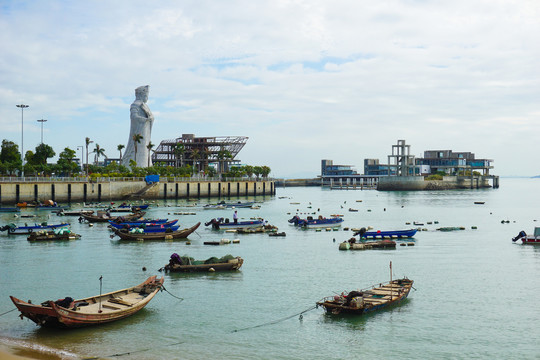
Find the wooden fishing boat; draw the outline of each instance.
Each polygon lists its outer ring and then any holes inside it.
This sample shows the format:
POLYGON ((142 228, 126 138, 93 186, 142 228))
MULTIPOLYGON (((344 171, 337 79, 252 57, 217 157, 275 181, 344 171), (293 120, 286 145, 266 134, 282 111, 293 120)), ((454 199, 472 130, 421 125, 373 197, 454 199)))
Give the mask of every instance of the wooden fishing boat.
POLYGON ((72 211, 61 209, 54 212, 59 216, 81 216, 83 213, 86 214, 90 215, 94 213, 94 211, 92 210, 70 210, 72 211))
POLYGON ((216 204, 207 204, 202 208, 215 209, 230 208, 228 209, 235 208, 248 208, 252 207, 255 203, 256 202, 241 202, 239 201, 235 203, 227 203, 224 201, 222 201, 216 204))
POLYGON ((540 227, 535 227, 532 235, 528 235, 524 232, 526 231, 521 231, 518 235, 512 239, 513 243, 520 239, 522 240, 522 244, 536 245, 540 245, 540 227))
POLYGON ((339 250, 359 250, 382 249, 396 249, 396 242, 392 240, 386 239, 382 240, 366 241, 357 242, 352 240, 357 240, 353 238, 351 240, 345 241, 339 244, 339 250))
POLYGON ((237 221, 237 223, 231 222, 227 222, 227 219, 219 218, 217 219, 213 219, 205 223, 205 227, 211 225, 213 230, 230 230, 247 229, 260 228, 264 226, 265 224, 264 220, 237 221))
POLYGON ((171 232, 163 232, 141 233, 131 233, 125 229, 119 229, 113 228, 114 235, 111 235, 112 238, 115 235, 120 237, 120 240, 131 241, 143 241, 166 240, 185 239, 199 227, 201 223, 199 222, 193 226, 189 228, 184 229, 171 232))
MULTIPOLYGON (((95 215, 93 214, 87 214, 81 213, 81 216, 87 221, 91 223, 98 222, 107 222, 110 220, 115 220, 119 218, 120 217, 114 216, 110 216, 110 213, 100 211, 95 215)), ((139 219, 145 215, 145 212, 137 212, 139 213, 135 213, 127 215, 122 216, 123 219, 130 220, 139 219)))
POLYGON ((405 278, 390 281, 390 282, 374 285, 367 289, 344 292, 340 295, 326 297, 315 304, 321 306, 330 314, 340 314, 347 313, 359 315, 383 309, 399 303, 407 297, 413 285, 413 280, 405 278))
POLYGON ((81 235, 74 233, 67 229, 61 229, 58 231, 41 231, 33 232, 28 236, 27 240, 32 242, 37 241, 58 241, 73 240, 80 239, 81 235))
POLYGON ((164 270, 168 272, 202 272, 225 271, 232 271, 240 269, 243 263, 243 259, 240 257, 233 257, 229 255, 226 259, 216 259, 217 262, 210 261, 214 258, 206 260, 192 260, 188 257, 183 257, 183 262, 177 254, 173 254, 168 264, 162 268, 164 270))
POLYGON ((38 305, 23 301, 12 296, 10 297, 22 316, 26 317, 40 326, 49 327, 71 328, 95 325, 119 320, 134 314, 146 306, 161 288, 164 281, 162 276, 159 280, 156 276, 152 276, 139 285, 132 287, 78 300, 74 300, 68 297, 55 301, 46 301, 38 305))

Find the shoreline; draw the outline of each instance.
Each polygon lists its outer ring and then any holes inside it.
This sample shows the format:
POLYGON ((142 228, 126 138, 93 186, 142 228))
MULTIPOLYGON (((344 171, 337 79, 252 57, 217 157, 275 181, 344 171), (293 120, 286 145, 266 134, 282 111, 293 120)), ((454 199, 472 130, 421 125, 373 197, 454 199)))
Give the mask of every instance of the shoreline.
POLYGON ((72 358, 75 359, 80 357, 72 353, 48 347, 40 344, 14 338, 0 337, 0 359, 13 360, 59 360, 72 358))

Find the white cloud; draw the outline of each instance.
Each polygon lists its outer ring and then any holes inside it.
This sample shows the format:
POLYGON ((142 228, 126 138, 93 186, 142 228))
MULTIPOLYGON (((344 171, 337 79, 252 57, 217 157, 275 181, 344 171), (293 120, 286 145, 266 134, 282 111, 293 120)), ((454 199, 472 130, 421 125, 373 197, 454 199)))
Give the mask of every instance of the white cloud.
POLYGON ((150 84, 150 106, 156 117, 152 142, 192 133, 202 136, 243 135, 251 137, 240 156, 243 162, 270 165, 275 176, 319 172, 322 157, 362 168, 363 158, 379 158, 383 163, 397 139, 406 139, 415 154, 438 147, 470 152, 495 160, 493 174, 539 174, 533 146, 539 123, 540 73, 536 61, 539 57, 540 3, 534 1, 466 1, 438 2, 403 0, 381 1, 283 1, 267 2, 239 1, 161 1, 70 2, 54 1, 4 4, 0 18, 0 40, 4 46, 0 64, 0 136, 17 142, 20 137, 20 111, 14 105, 22 102, 31 105, 25 112, 25 148, 36 146, 40 140, 37 119, 46 118, 45 139, 58 152, 67 146, 75 149, 88 136, 105 148, 110 156, 116 156, 116 145, 127 141, 129 130, 129 108, 136 86, 150 84), (291 154, 297 154, 303 161, 297 161, 291 154), (516 147, 518 135, 523 146, 516 147))

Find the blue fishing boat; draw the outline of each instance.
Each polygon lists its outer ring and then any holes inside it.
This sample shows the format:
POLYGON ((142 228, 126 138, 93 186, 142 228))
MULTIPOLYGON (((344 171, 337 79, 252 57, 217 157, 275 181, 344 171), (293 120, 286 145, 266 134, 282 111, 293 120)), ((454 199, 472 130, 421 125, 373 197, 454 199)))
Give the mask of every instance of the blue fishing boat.
POLYGON ((127 228, 125 229, 136 228, 141 228, 145 229, 150 228, 166 228, 174 226, 178 221, 178 219, 174 220, 172 220, 167 222, 159 223, 132 222, 126 222, 118 223, 114 221, 109 221, 110 226, 118 229, 127 228))
POLYGON ((113 231, 118 230, 125 230, 129 233, 136 234, 142 234, 165 233, 172 233, 178 230, 179 229, 179 225, 174 225, 165 227, 156 225, 156 226, 137 227, 119 228, 113 228, 113 231))
POLYGON ((298 216, 294 216, 294 217, 288 220, 288 222, 293 224, 296 226, 303 228, 328 228, 341 226, 343 219, 340 217, 335 217, 327 218, 320 216, 316 219, 310 216, 305 219, 303 219, 298 216))
POLYGON ((53 224, 41 223, 43 224, 37 224, 30 226, 27 225, 23 226, 17 226, 12 223, 5 226, 0 227, 0 231, 8 231, 8 234, 13 235, 27 235, 33 232, 43 230, 50 230, 64 227, 68 227, 70 225, 69 223, 53 224))
POLYGON ((353 235, 359 235, 361 239, 372 239, 395 238, 412 238, 417 233, 417 229, 400 230, 384 231, 379 230, 377 231, 367 231, 363 228, 353 235))
POLYGON ((134 211, 145 210, 150 206, 148 204, 140 205, 136 205, 122 204, 118 206, 118 209, 126 209, 130 211, 134 211))
POLYGON ((0 212, 20 212, 20 208, 16 207, 0 207, 0 212))
POLYGON ((109 220, 109 223, 112 225, 124 224, 134 226, 139 226, 143 224, 161 224, 166 223, 170 220, 166 219, 147 219, 130 221, 126 219, 122 220, 122 217, 118 217, 117 219, 113 220, 109 220))

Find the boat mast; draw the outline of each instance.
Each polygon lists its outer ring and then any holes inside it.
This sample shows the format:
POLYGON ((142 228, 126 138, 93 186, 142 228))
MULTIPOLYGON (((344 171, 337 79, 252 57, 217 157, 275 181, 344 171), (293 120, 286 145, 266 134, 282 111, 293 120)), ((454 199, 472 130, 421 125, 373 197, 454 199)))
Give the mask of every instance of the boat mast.
POLYGON ((102 306, 101 302, 102 286, 102 277, 101 275, 99 279, 100 283, 100 289, 99 304, 99 308, 98 313, 102 313, 102 311, 101 306, 102 306))
POLYGON ((393 293, 392 276, 392 263, 390 260, 390 266, 389 264, 390 270, 390 278, 391 294, 391 302, 393 299, 393 293))

